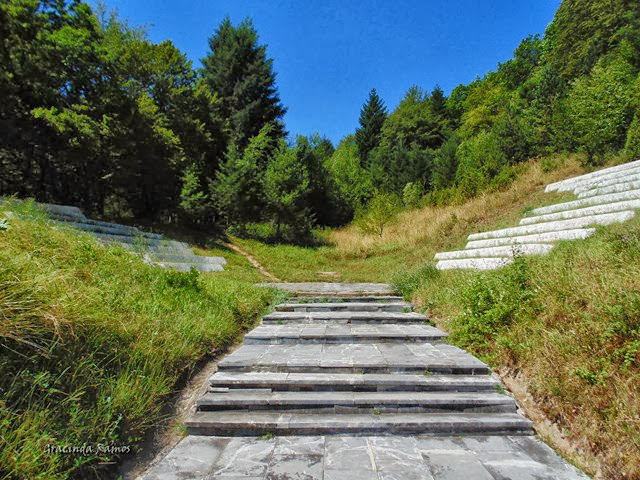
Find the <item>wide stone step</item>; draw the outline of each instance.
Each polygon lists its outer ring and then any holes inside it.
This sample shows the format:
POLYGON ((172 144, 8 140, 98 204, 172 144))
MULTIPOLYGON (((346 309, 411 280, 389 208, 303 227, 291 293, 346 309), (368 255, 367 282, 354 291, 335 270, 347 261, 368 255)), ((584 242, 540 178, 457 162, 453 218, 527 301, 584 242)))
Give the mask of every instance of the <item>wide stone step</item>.
POLYGON ((513 263, 513 257, 506 257, 502 258, 497 257, 485 258, 458 259, 446 260, 439 260, 435 267, 439 270, 465 269, 482 270, 492 270, 500 268, 513 263))
POLYGON ((74 206, 64 205, 45 203, 37 203, 42 208, 52 217, 60 218, 64 218, 75 221, 83 221, 88 219, 80 208, 74 206))
POLYGON ((134 240, 141 237, 145 238, 161 240, 163 239, 163 235, 140 231, 136 227, 110 226, 88 223, 70 222, 61 222, 74 228, 88 232, 91 232, 132 237, 134 240))
POLYGON ((388 324, 376 325, 367 324, 325 325, 301 324, 290 324, 286 325, 261 325, 244 336, 244 344, 290 344, 313 343, 347 343, 420 342, 436 342, 448 337, 446 333, 432 326, 411 324, 407 325, 388 324))
POLYGON ((593 225, 607 225, 625 222, 631 219, 635 216, 635 211, 629 210, 619 212, 585 216, 571 219, 538 223, 479 233, 469 235, 468 240, 472 241, 477 240, 518 236, 577 229, 593 225))
POLYGON ((364 323, 382 324, 387 323, 420 323, 428 321, 427 316, 413 312, 402 313, 396 312, 381 312, 377 311, 367 312, 348 312, 273 312, 263 317, 263 324, 309 323, 324 323, 329 322, 337 324, 364 323))
MULTIPOLYGON (((547 243, 559 241, 582 239, 587 238, 595 233, 595 228, 584 228, 582 229, 574 229, 555 232, 549 232, 536 234, 508 237, 480 240, 476 240, 468 242, 465 248, 470 249, 495 247, 498 246, 539 243, 547 243)), ((512 259, 505 259, 509 261, 512 259)))
POLYGON ((204 273, 215 272, 219 272, 224 270, 223 265, 219 264, 205 263, 182 263, 160 262, 152 262, 156 265, 166 268, 175 270, 181 272, 189 272, 193 268, 198 271, 204 273))
POLYGON ((292 303, 325 303, 323 302, 332 303, 395 303, 404 302, 403 296, 389 295, 357 296, 358 295, 346 296, 332 296, 328 295, 326 296, 295 296, 288 299, 292 303))
POLYGON ((149 245, 154 246, 161 246, 167 243, 182 243, 158 238, 151 238, 138 236, 104 233, 92 231, 87 231, 101 240, 120 243, 133 244, 139 244, 145 246, 149 245))
POLYGON ((260 412, 210 411, 195 413, 186 423, 188 432, 193 435, 227 435, 231 436, 272 434, 277 435, 318 435, 341 434, 364 435, 373 434, 377 435, 400 434, 412 435, 421 434, 442 434, 453 435, 476 434, 492 434, 527 435, 532 434, 532 422, 517 414, 511 413, 430 413, 360 414, 353 415, 333 414, 314 414, 279 412, 260 412))
POLYGON ((565 202, 555 204, 537 208, 528 213, 532 216, 536 216, 564 211, 578 209, 591 206, 640 199, 640 189, 630 190, 625 192, 606 194, 565 202))
POLYGON ((628 177, 611 180, 586 187, 577 188, 575 191, 579 198, 584 198, 598 195, 602 195, 612 193, 623 192, 631 190, 640 189, 640 174, 636 174, 628 177))
POLYGON ((307 373, 404 373, 445 374, 489 374, 488 366, 470 354, 452 345, 436 343, 409 343, 405 344, 387 343, 367 343, 365 344, 303 344, 281 345, 243 345, 218 363, 218 371, 240 371, 307 373))
POLYGON ((314 373, 260 372, 237 372, 221 371, 215 373, 210 379, 210 387, 233 389, 269 389, 273 391, 413 391, 494 391, 500 385, 497 380, 488 375, 464 375, 382 374, 314 373))
POLYGON ((547 254, 553 247, 553 245, 547 244, 522 244, 524 245, 471 249, 456 251, 436 253, 435 259, 440 260, 446 260, 470 258, 493 257, 512 257, 516 255, 522 255, 547 254))
POLYGON ((640 160, 639 160, 603 169, 579 176, 567 179, 547 185, 545 192, 558 191, 567 191, 572 190, 578 186, 578 184, 591 182, 608 178, 608 176, 619 174, 626 170, 632 170, 640 166, 640 160))
POLYGON ((494 392, 344 392, 297 392, 229 391, 225 393, 218 392, 206 394, 197 401, 198 410, 203 411, 226 410, 294 410, 309 413, 370 413, 372 409, 378 409, 381 413, 400 412, 410 410, 416 412, 455 412, 516 413, 516 403, 510 396, 494 392))
POLYGON ((640 166, 635 166, 635 167, 627 169, 623 171, 606 173, 591 179, 576 180, 564 186, 560 187, 558 191, 573 191, 575 194, 580 189, 595 187, 609 183, 613 183, 618 182, 635 175, 640 174, 640 166))
POLYGON ((145 256, 149 260, 155 262, 182 263, 207 263, 225 265, 227 262, 224 257, 216 256, 209 256, 197 255, 193 253, 189 254, 161 253, 150 253, 145 256))
POLYGON ((376 311, 405 313, 412 310, 411 305, 405 302, 397 301, 399 302, 382 302, 378 303, 374 302, 335 302, 291 303, 280 304, 275 307, 276 311, 287 312, 335 312, 340 311, 363 312, 371 312, 376 311))
POLYGON ((524 225, 535 224, 549 221, 564 220, 568 219, 622 211, 627 210, 640 209, 640 200, 630 200, 582 208, 535 216, 522 218, 519 225, 524 225))
POLYGON ((341 283, 319 282, 308 282, 303 283, 262 283, 257 285, 264 287, 275 288, 286 291, 292 295, 299 296, 309 296, 318 297, 323 296, 340 297, 345 296, 349 297, 358 296, 388 296, 394 294, 393 288, 389 284, 375 283, 341 283))

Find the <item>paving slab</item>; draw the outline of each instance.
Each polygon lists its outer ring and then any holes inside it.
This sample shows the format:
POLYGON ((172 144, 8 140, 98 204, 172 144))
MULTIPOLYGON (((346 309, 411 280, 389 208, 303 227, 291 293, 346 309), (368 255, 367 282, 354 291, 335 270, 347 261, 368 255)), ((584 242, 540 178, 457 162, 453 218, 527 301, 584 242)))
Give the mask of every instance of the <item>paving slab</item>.
POLYGON ((305 323, 327 323, 340 324, 363 323, 375 323, 379 324, 390 323, 422 323, 428 321, 428 318, 424 315, 414 312, 401 313, 397 312, 363 311, 313 312, 299 312, 277 311, 264 316, 262 319, 263 324, 305 323))
POLYGON ((604 204, 563 211, 535 216, 525 217, 520 220, 520 225, 526 225, 536 223, 574 218, 591 215, 615 212, 626 210, 640 209, 640 199, 636 200, 630 200, 604 204))
POLYGON ((399 312, 399 313, 411 311, 413 307, 408 303, 403 301, 385 302, 317 302, 295 303, 288 303, 277 305, 275 310, 285 312, 329 312, 342 311, 365 312, 379 311, 392 312, 399 312))
POLYGON ((484 248, 507 245, 514 245, 534 243, 556 242, 559 241, 583 239, 587 238, 595 233, 595 228, 582 228, 580 229, 573 229, 554 232, 549 232, 536 234, 478 240, 470 241, 466 244, 466 249, 484 248))
MULTIPOLYGON (((439 260, 435 267, 439 270, 463 269, 484 270, 492 270, 504 267, 513 263, 513 256, 509 257, 502 257, 472 258, 443 260, 439 260)), ((485 242, 489 240, 481 240, 485 242)))
POLYGON ((247 334, 244 339, 244 344, 283 344, 306 343, 371 343, 394 342, 436 342, 441 341, 448 336, 445 332, 429 325, 413 324, 406 325, 358 323, 321 325, 306 323, 289 323, 285 325, 267 324, 259 326, 247 334))
POLYGON ((219 371, 248 371, 306 373, 397 373, 426 372, 448 374, 489 374, 487 365, 463 350, 450 345, 429 343, 400 345, 404 349, 392 348, 393 344, 381 343, 370 344, 300 344, 282 345, 244 345, 220 361, 218 365, 219 371))

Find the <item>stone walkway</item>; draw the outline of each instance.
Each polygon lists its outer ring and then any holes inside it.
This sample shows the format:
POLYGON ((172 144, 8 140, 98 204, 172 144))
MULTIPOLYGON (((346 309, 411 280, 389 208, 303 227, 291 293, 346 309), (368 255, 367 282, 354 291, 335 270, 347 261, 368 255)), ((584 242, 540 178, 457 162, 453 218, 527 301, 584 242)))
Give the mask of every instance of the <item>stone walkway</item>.
POLYGON ((211 479, 437 479, 568 479, 588 479, 533 435, 531 422, 519 414, 514 399, 503 392, 499 382, 484 363, 462 350, 446 343, 445 333, 427 324, 427 318, 414 312, 384 284, 287 284, 291 293, 300 293, 310 298, 293 300, 263 318, 263 323, 245 337, 245 344, 220 362, 218 372, 211 378, 209 391, 198 401, 197 410, 187 422, 188 436, 144 476, 144 480, 211 479))

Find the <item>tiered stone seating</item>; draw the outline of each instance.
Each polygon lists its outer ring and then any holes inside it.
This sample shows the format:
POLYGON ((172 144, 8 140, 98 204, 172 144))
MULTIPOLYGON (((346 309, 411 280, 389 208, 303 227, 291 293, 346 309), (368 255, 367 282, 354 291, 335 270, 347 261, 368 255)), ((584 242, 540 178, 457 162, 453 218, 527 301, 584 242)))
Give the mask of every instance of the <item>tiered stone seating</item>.
POLYGON ((187 243, 168 239, 160 234, 143 231, 136 227, 88 218, 78 207, 52 204, 40 204, 50 217, 64 225, 77 229, 92 235, 105 244, 117 244, 135 253, 141 254, 148 263, 181 271, 189 271, 192 267, 201 272, 209 272, 222 271, 226 260, 222 257, 211 257, 195 255, 187 243))
POLYGON ((528 215, 520 220, 519 226, 469 235, 467 244, 464 250, 438 253, 435 257, 438 269, 468 269, 487 270, 500 268, 511 263, 515 255, 531 255, 548 253, 557 241, 584 239, 596 232, 594 226, 603 226, 630 220, 640 208, 640 160, 567 179, 548 185, 544 191, 571 191, 577 195, 577 200, 558 203, 532 210, 528 215))

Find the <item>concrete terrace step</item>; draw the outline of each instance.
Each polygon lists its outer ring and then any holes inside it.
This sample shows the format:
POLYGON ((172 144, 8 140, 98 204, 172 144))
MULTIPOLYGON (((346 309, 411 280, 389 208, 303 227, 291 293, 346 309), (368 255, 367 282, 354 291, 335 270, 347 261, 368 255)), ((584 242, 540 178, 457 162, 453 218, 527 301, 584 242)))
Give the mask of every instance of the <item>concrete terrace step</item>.
POLYGON ((139 238, 139 237, 162 240, 163 239, 163 235, 140 231, 134 227, 112 226, 88 223, 84 223, 64 221, 63 223, 67 225, 87 232, 91 232, 107 234, 129 236, 135 238, 139 238))
MULTIPOLYGON (((495 247, 499 246, 525 244, 545 243, 568 240, 585 239, 595 233, 595 228, 582 228, 580 229, 574 229, 543 233, 510 237, 494 238, 490 239, 469 241, 465 248, 470 249, 495 247)), ((507 261, 512 260, 508 258, 507 261)))
POLYGON ((512 263, 514 258, 510 257, 500 258, 498 257, 493 257, 489 258, 477 258, 461 259, 441 260, 436 264, 436 268, 440 270, 460 269, 491 270, 503 267, 512 263))
POLYGON ((210 379, 210 385, 215 388, 242 389, 269 389, 273 391, 495 391, 499 384, 497 380, 488 375, 464 375, 382 374, 314 373, 260 372, 234 372, 222 371, 214 374, 210 379))
POLYGON ((375 283, 340 283, 318 282, 310 282, 308 283, 267 283, 257 284, 260 286, 270 288, 276 288, 287 292, 294 296, 322 297, 327 296, 331 297, 378 296, 390 296, 394 294, 393 288, 389 284, 375 283))
POLYGON ((640 181, 631 181, 627 182, 619 183, 610 186, 593 188, 578 193, 578 199, 585 198, 613 193, 619 193, 628 191, 640 189, 640 181))
POLYGON ((488 248, 469 249, 457 251, 443 252, 435 254, 435 259, 440 260, 447 260, 471 258, 486 257, 512 257, 516 255, 522 255, 545 254, 549 252, 553 247, 553 245, 547 244, 524 244, 520 245, 507 246, 488 248))
POLYGON ((576 209, 597 205, 601 205, 624 201, 636 200, 640 199, 640 189, 639 189, 622 192, 599 195, 566 202, 559 203, 535 209, 528 213, 532 216, 547 214, 576 209))
POLYGON ((337 312, 273 312, 264 316, 262 320, 263 324, 307 323, 324 323, 329 322, 337 324, 364 323, 372 323, 376 324, 391 323, 421 323, 428 320, 426 316, 413 312, 403 313, 378 311, 364 312, 341 311, 337 312))
POLYGON ((414 324, 407 325, 387 324, 376 325, 364 324, 328 325, 290 324, 288 325, 263 325, 259 326, 247 334, 244 339, 244 344, 290 344, 313 343, 373 343, 394 342, 398 343, 437 342, 447 337, 446 333, 434 327, 414 324))
POLYGON ((446 344, 416 343, 399 344, 391 343, 369 343, 367 344, 304 344, 282 345, 244 345, 220 361, 218 365, 219 371, 242 371, 308 373, 406 373, 467 374, 489 374, 487 365, 458 347, 446 344))
POLYGON ((209 256, 197 255, 193 253, 189 254, 159 253, 151 253, 144 255, 147 259, 154 262, 183 263, 205 263, 225 265, 227 262, 224 257, 214 256, 209 256))
POLYGON ((275 307, 276 311, 285 312, 329 312, 346 311, 369 312, 377 311, 401 313, 411 311, 412 309, 411 305, 405 302, 321 302, 299 303, 292 303, 280 304, 275 307))
POLYGON ((511 237, 522 235, 527 235, 576 229, 594 225, 609 225, 615 223, 621 223, 629 220, 635 216, 635 211, 629 210, 619 212, 585 216, 565 220, 542 222, 543 223, 525 225, 469 235, 468 240, 472 241, 485 239, 511 237))
POLYGON ((567 179, 547 185, 545 192, 557 191, 567 191, 575 188, 576 184, 597 181, 594 179, 602 179, 603 176, 624 172, 622 171, 640 167, 640 160, 630 162, 616 166, 603 169, 579 176, 567 179), (573 188, 566 189, 566 187, 573 185, 573 188), (560 190, 561 187, 566 190, 560 190))
POLYGON ((627 178, 631 178, 640 173, 640 166, 634 166, 636 167, 629 168, 622 171, 604 173, 600 176, 589 179, 576 180, 564 186, 560 187, 558 191, 573 191, 575 194, 580 189, 598 187, 596 186, 610 184, 622 181, 627 178))
POLYGON ((193 263, 183 263, 161 262, 153 262, 153 264, 166 268, 173 269, 180 272, 189 272, 193 268, 198 271, 204 273, 215 272, 224 271, 222 264, 204 263, 195 262, 193 263))
POLYGON ((381 412, 400 412, 410 409, 414 412, 454 412, 515 413, 516 409, 515 401, 507 395, 495 392, 352 392, 345 391, 339 392, 293 392, 289 391, 281 392, 229 391, 225 393, 207 393, 197 401, 198 411, 241 410, 257 411, 262 410, 302 410, 306 413, 371 413, 371 409, 377 409, 381 412))
POLYGON ((640 173, 635 173, 630 175, 625 175, 589 184, 575 188, 573 192, 579 196, 592 196, 596 194, 612 193, 618 191, 622 191, 631 190, 639 188, 640 182, 640 173))
POLYGON ((532 431, 532 423, 520 415, 505 413, 498 414, 466 413, 444 414, 440 413, 369 414, 344 415, 340 414, 307 414, 303 413, 214 411, 215 412, 197 412, 186 423, 188 432, 193 435, 227 435, 231 436, 250 435, 258 435, 268 433, 279 435, 304 435, 349 434, 357 435, 378 434, 445 434, 452 435, 475 434, 519 434, 530 435, 532 431))
POLYGON ((525 225, 536 224, 549 221, 564 220, 568 219, 623 211, 628 210, 640 209, 640 200, 635 200, 623 201, 581 208, 573 210, 569 210, 523 218, 520 221, 520 225, 525 225))

